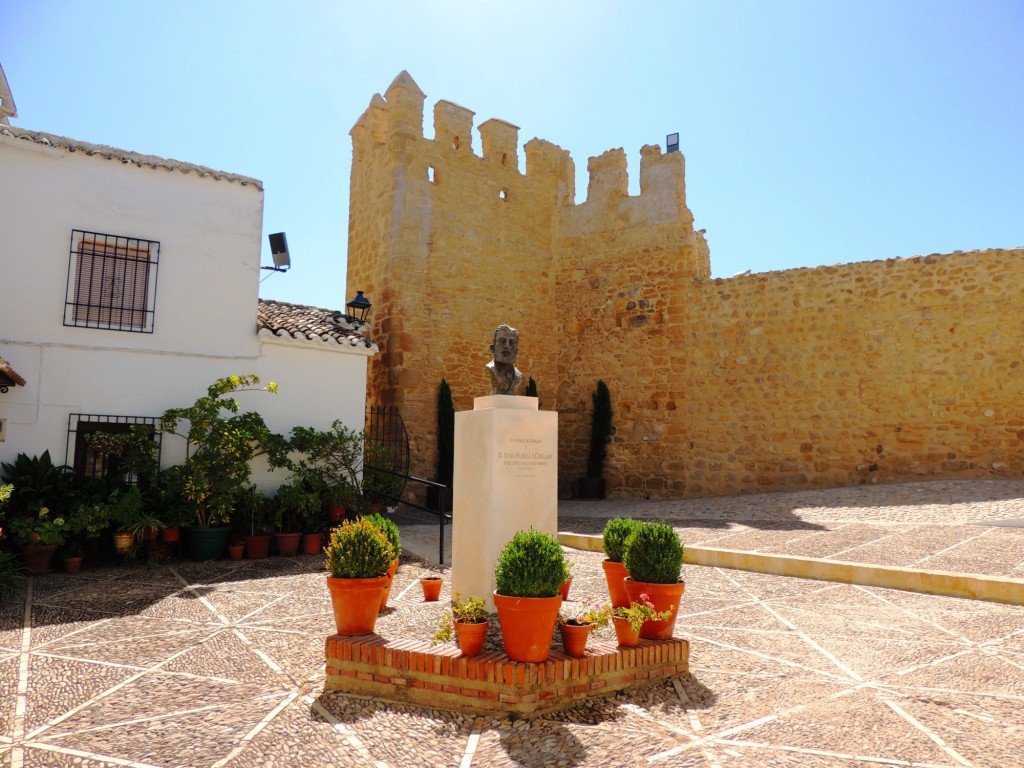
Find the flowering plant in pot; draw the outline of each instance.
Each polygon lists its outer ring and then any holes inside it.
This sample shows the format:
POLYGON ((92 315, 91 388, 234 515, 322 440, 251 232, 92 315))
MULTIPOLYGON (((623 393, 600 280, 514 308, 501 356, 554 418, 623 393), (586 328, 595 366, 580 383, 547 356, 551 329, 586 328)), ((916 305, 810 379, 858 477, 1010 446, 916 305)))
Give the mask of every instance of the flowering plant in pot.
POLYGON ((602 544, 606 557, 602 564, 608 586, 610 599, 613 607, 624 607, 629 605, 629 600, 625 591, 624 580, 629 574, 624 563, 625 547, 629 535, 641 525, 640 521, 630 518, 614 518, 606 522, 602 535, 602 544))
POLYGON ((674 611, 668 610, 659 613, 647 593, 640 593, 638 602, 633 602, 627 607, 614 608, 612 618, 619 645, 626 646, 633 646, 637 645, 641 628, 645 622, 666 621, 672 617, 674 611))
POLYGON ((568 567, 561 547, 554 536, 532 529, 517 532, 501 551, 496 563, 495 574, 497 588, 493 596, 498 615, 503 640, 508 657, 514 661, 535 662, 543 661, 548 657, 551 641, 562 600, 559 587, 568 577, 568 567))
POLYGON ((280 486, 277 492, 277 513, 276 522, 278 531, 274 534, 279 554, 291 556, 297 554, 305 519, 309 516, 318 514, 321 506, 318 494, 312 491, 297 477, 293 477, 290 481, 280 486))
POLYGON ((35 576, 42 575, 50 572, 54 555, 58 547, 65 542, 64 535, 66 531, 64 518, 51 513, 50 509, 44 506, 29 514, 17 516, 10 520, 9 529, 16 542, 20 544, 28 575, 35 576))
POLYGON ((330 541, 325 550, 325 564, 329 574, 327 580, 331 595, 337 631, 344 636, 373 633, 383 591, 388 583, 387 570, 394 557, 394 550, 386 535, 368 519, 346 521, 332 531, 330 541))
POLYGON ((397 526, 390 518, 378 513, 374 513, 363 517, 384 533, 391 545, 395 554, 392 562, 387 569, 388 577, 388 583, 381 600, 380 611, 384 609, 389 598, 393 579, 398 567, 401 548, 400 532, 397 526))
POLYGON ((660 639, 671 637, 679 602, 686 585, 680 578, 684 554, 684 548, 673 528, 665 523, 642 523, 626 540, 624 561, 630 576, 625 579, 625 588, 631 604, 644 601, 639 598, 643 593, 659 614, 669 613, 668 618, 644 621, 640 631, 641 637, 660 639))
POLYGON ((451 610, 445 613, 440 619, 431 644, 449 641, 455 634, 457 640, 463 656, 474 656, 481 652, 486 638, 489 614, 482 598, 476 597, 462 598, 461 593, 456 592, 451 604, 451 610))
POLYGON ((563 648, 567 654, 578 657, 584 655, 586 643, 591 630, 608 625, 614 609, 610 605, 595 603, 589 609, 577 612, 567 617, 560 614, 558 620, 558 624, 562 639, 563 648))

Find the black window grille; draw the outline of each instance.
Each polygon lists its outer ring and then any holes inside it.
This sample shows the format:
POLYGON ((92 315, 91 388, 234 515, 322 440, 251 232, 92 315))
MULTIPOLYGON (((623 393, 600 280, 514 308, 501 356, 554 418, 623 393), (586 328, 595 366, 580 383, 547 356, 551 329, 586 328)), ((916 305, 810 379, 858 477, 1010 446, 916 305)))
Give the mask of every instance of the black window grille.
MULTIPOLYGON (((107 454, 93 448, 87 439, 89 435, 99 432, 118 434, 127 433, 134 425, 149 432, 157 444, 157 462, 159 467, 159 461, 162 436, 159 418, 72 413, 69 418, 68 434, 65 463, 71 466, 76 474, 90 478, 97 479, 108 477, 118 477, 118 457, 107 454)), ((129 484, 136 484, 138 479, 133 474, 118 478, 129 484)))
POLYGON ((160 242, 72 229, 64 319, 64 325, 146 333, 153 333, 160 242))

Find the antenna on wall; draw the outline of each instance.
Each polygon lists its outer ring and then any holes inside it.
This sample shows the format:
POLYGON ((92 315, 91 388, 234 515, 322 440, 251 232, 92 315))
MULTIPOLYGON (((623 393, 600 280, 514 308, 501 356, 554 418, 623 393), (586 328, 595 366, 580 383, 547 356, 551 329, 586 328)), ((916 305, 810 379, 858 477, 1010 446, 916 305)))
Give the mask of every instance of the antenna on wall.
POLYGON ((667 153, 678 152, 679 150, 679 132, 676 133, 668 134, 666 138, 666 149, 667 153))
POLYGON ((270 247, 274 265, 261 267, 264 270, 269 270, 277 272, 286 272, 290 267, 290 256, 287 246, 286 236, 284 232, 269 234, 270 247))

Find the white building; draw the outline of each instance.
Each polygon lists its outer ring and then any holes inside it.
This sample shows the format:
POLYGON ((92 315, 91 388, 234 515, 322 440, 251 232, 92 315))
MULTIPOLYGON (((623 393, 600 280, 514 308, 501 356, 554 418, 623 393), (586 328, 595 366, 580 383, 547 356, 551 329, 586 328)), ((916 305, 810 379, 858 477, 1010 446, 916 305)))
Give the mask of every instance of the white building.
MULTIPOLYGON (((54 462, 82 466, 86 446, 81 435, 104 424, 155 423, 166 408, 191 405, 217 377, 251 373, 279 384, 279 393, 244 393, 238 397, 245 409, 259 410, 272 430, 285 434, 296 424, 328 428, 336 418, 355 430, 363 428, 367 363, 377 349, 339 312, 258 299, 262 229, 263 191, 259 180, 193 165, 0 124, 0 391, 0 455, 0 461, 12 461, 18 453, 37 455, 48 449, 54 462)), ((183 460, 183 441, 164 435, 160 464, 167 467, 183 460)), ((261 486, 276 486, 283 477, 260 477, 261 486)))

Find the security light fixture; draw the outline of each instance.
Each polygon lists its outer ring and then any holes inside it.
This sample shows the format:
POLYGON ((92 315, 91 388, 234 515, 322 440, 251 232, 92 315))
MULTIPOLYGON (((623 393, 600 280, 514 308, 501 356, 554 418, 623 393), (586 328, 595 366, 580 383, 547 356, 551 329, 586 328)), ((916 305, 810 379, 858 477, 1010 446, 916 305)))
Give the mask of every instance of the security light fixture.
POLYGON ((679 133, 667 134, 666 140, 667 152, 670 153, 679 151, 679 133))
POLYGON ((350 322, 354 322, 365 323, 367 316, 372 305, 365 297, 362 290, 357 290, 357 295, 346 304, 346 319, 350 322))
POLYGON ((286 236, 284 232, 274 233, 269 235, 270 247, 274 265, 270 266, 261 267, 261 269, 279 272, 286 272, 290 267, 290 257, 287 246, 286 236))

